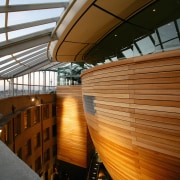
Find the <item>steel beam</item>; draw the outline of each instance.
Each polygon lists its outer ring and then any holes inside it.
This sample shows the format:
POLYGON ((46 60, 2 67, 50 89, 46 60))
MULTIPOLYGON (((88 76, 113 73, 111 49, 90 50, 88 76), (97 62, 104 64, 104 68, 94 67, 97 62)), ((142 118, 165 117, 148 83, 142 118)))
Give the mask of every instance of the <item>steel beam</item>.
MULTIPOLYGON (((52 40, 56 40, 54 39, 52 39, 51 36, 52 28, 47 30, 46 30, 30 34, 31 35, 24 36, 10 40, 9 41, 0 43, 0 57, 1 57, 15 53, 20 51, 25 50, 32 47, 37 46, 42 44, 47 43, 52 40)), ((55 36, 54 38, 56 38, 55 36)))
POLYGON ((14 55, 4 60, 2 60, 0 61, 0 65, 7 63, 13 60, 14 60, 14 57, 16 59, 26 55, 29 54, 30 54, 35 51, 45 48, 47 49, 47 44, 42 44, 44 45, 37 46, 33 48, 31 48, 28 50, 19 54, 16 55, 12 54, 14 55))

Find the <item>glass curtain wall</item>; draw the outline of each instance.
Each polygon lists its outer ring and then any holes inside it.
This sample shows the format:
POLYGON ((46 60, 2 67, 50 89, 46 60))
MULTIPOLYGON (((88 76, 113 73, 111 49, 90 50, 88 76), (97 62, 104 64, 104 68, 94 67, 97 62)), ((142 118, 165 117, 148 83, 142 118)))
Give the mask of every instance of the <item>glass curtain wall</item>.
POLYGON ((12 96, 19 96, 31 94, 43 94, 52 93, 56 90, 57 82, 57 72, 53 71, 40 71, 36 72, 33 72, 19 77, 1 80, 0 81, 0 98, 4 98, 12 96))

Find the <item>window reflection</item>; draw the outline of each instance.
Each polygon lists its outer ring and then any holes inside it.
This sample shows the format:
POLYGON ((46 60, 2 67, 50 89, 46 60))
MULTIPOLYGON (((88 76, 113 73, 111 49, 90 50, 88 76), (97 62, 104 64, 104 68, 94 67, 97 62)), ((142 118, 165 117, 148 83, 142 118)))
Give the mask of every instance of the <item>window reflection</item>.
POLYGON ((157 30, 159 33, 162 44, 163 43, 170 40, 171 39, 175 38, 176 36, 177 38, 177 33, 174 23, 175 22, 171 22, 167 24, 158 28, 157 30))
POLYGON ((139 38, 135 40, 133 44, 129 45, 129 47, 123 48, 121 51, 124 56, 124 58, 129 58, 137 56, 143 55, 160 52, 176 49, 180 48, 180 19, 177 19, 177 20, 170 22, 169 23, 159 27, 160 28, 155 29, 153 33, 144 37, 139 38), (132 47, 133 45, 133 49, 132 47))
POLYGON ((153 53, 155 51, 155 47, 151 39, 149 38, 151 37, 145 37, 145 38, 138 41, 137 40, 137 44, 142 53, 142 55, 147 55, 145 54, 153 53))

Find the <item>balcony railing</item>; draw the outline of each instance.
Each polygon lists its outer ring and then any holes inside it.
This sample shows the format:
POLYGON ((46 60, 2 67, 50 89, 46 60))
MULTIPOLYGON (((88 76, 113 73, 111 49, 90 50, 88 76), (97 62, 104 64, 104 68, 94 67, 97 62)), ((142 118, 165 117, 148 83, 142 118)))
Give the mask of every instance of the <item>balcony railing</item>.
POLYGON ((0 90, 0 98, 5 98, 15 96, 21 96, 25 95, 38 94, 45 94, 54 93, 56 90, 56 86, 45 86, 39 85, 39 86, 37 85, 25 87, 22 88, 22 85, 19 85, 19 88, 17 84, 16 88, 13 88, 4 90, 0 90))

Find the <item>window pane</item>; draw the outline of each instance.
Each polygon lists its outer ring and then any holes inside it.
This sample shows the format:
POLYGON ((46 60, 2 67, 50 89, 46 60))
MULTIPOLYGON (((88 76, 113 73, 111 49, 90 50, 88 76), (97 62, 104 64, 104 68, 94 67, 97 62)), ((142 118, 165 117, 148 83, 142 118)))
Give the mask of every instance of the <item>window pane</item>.
POLYGON ((130 58, 133 57, 133 53, 132 49, 129 49, 122 51, 122 53, 126 58, 130 58))
POLYGON ((134 57, 136 56, 140 56, 140 54, 138 50, 135 45, 133 45, 133 49, 134 57))
POLYGON ((4 87, 4 80, 0 80, 0 98, 3 98, 5 96, 4 87))
POLYGON ((44 72, 46 73, 46 80, 45 80, 46 82, 46 86, 49 86, 50 84, 49 80, 50 82, 49 77, 49 71, 44 72))
POLYGON ((9 39, 11 39, 19 37, 33 33, 43 30, 50 28, 51 28, 55 27, 55 23, 50 23, 48 24, 42 25, 29 28, 27 28, 19 30, 13 31, 8 33, 9 35, 9 39))
POLYGON ((8 24, 8 26, 17 24, 30 22, 35 21, 41 20, 54 17, 59 17, 59 15, 63 12, 64 8, 56 8, 52 9, 38 10, 27 11, 15 12, 13 12, 9 13, 8 24))
POLYGON ((149 37, 145 37, 147 38, 144 38, 136 42, 143 55, 151 53, 155 51, 155 47, 153 43, 149 37))
POLYGON ((24 84, 26 84, 26 86, 29 82, 28 81, 28 75, 26 75, 28 74, 24 75, 24 84))
POLYGON ((170 41, 168 41, 168 42, 163 44, 163 46, 165 50, 169 50, 173 49, 178 48, 180 47, 180 43, 178 38, 175 39, 170 41))
POLYGON ((170 22, 172 23, 169 23, 159 28, 158 29, 161 40, 163 42, 167 41, 173 38, 177 37, 177 32, 176 31, 174 22, 170 22))
MULTIPOLYGON (((39 85, 43 85, 43 78, 44 80, 43 76, 43 72, 41 70, 40 75, 40 80, 39 85)), ((42 90, 42 89, 41 88, 41 90, 42 90)))
POLYGON ((0 2, 0 6, 1 4, 2 6, 6 4, 6 0, 1 0, 0 2))
MULTIPOLYGON (((5 27, 5 13, 0 13, 0 20, 1 18, 0 23, 0 28, 5 27)), ((1 0, 0 3, 1 5, 1 0)))
POLYGON ((0 91, 4 90, 4 80, 0 80, 0 91))
POLYGON ((2 42, 6 41, 6 38, 5 33, 1 33, 3 34, 0 34, 0 42, 2 42))
POLYGON ((22 76, 18 77, 18 83, 21 84, 22 84, 22 76))
POLYGON ((39 85, 39 72, 36 72, 34 73, 35 77, 35 85, 39 85))

